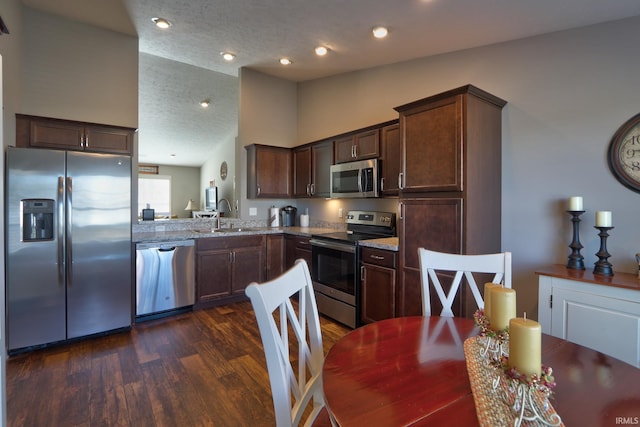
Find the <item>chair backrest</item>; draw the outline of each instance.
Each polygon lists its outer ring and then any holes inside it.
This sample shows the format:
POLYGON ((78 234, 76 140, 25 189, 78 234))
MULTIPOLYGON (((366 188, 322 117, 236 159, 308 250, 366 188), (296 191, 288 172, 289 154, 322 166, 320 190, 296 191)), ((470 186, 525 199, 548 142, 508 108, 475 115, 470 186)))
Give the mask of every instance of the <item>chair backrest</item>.
POLYGON ((313 407, 304 425, 310 425, 324 407, 321 374, 324 356, 319 318, 317 307, 307 263, 301 259, 296 261, 295 265, 280 276, 263 284, 251 283, 244 292, 250 299, 255 313, 261 336, 266 358, 272 393, 277 427, 299 426, 306 406, 313 407))
POLYGON ((474 297, 478 308, 484 309, 484 302, 475 279, 472 273, 494 273, 492 283, 502 283, 504 287, 511 288, 511 253, 509 252, 491 254, 469 255, 452 254, 432 251, 422 248, 418 248, 420 264, 422 288, 423 312, 425 316, 431 315, 431 308, 429 284, 431 282, 439 298, 443 308, 440 316, 453 316, 452 306, 463 276, 465 278, 474 297), (446 294, 438 276, 436 272, 455 272, 451 286, 446 294))

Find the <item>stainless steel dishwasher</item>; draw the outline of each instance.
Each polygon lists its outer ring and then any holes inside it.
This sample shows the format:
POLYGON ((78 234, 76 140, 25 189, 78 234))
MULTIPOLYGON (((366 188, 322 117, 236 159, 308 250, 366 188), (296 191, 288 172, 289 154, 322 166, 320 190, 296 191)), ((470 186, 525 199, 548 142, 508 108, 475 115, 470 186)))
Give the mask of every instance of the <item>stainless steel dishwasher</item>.
POLYGON ((184 311, 192 307, 195 297, 195 246, 193 240, 173 241, 149 243, 137 243, 136 248, 136 317, 140 320, 154 318, 180 311, 184 311))

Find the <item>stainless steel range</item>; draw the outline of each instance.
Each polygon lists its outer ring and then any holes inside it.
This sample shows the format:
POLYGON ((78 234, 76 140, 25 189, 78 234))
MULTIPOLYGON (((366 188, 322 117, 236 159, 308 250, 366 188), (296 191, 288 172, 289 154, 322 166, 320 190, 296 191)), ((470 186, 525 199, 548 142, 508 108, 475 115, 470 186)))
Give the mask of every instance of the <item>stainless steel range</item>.
POLYGON ((353 328, 360 326, 360 241, 395 236, 395 229, 396 220, 395 213, 370 211, 349 211, 346 216, 347 231, 314 235, 310 241, 312 249, 312 260, 311 271, 318 308, 321 313, 353 328))

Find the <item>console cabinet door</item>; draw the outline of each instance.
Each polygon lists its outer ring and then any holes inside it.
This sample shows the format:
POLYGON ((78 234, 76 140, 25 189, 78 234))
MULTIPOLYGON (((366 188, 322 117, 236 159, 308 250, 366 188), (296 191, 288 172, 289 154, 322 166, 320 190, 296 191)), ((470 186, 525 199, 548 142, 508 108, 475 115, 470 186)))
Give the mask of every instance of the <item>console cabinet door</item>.
POLYGON ((417 106, 401 112, 400 117, 401 127, 404 131, 402 153, 403 191, 462 191, 463 133, 462 129, 463 95, 457 95, 442 100, 417 106))
MULTIPOLYGON (((400 249, 399 253, 401 270, 400 275, 401 296, 399 301, 398 316, 422 315, 420 271, 418 248, 423 247, 431 250, 450 253, 461 253, 462 243, 462 198, 417 198, 415 199, 402 199, 400 208, 399 231, 400 249)), ((441 308, 432 305, 433 312, 439 313, 441 308)), ((438 301, 437 296, 433 291, 431 301, 438 301)), ((465 292, 463 288, 460 294, 462 298, 465 292)))
POLYGON ((229 296, 230 292, 232 277, 231 262, 231 253, 227 248, 221 250, 204 252, 197 255, 197 281, 196 304, 201 303, 205 303, 223 297, 229 296))
POLYGON ((394 196, 398 195, 399 185, 398 187, 401 162, 401 145, 399 124, 393 124, 382 128, 380 132, 381 136, 380 140, 381 182, 381 192, 382 196, 394 196))
POLYGON ((271 280, 279 276, 284 272, 285 262, 285 248, 284 235, 280 234, 267 234, 266 247, 266 263, 267 267, 266 276, 266 280, 271 280))
POLYGON ((335 163, 341 163, 379 157, 379 128, 355 133, 338 138, 334 140, 335 156, 335 163))
POLYGON ((292 154, 290 148, 260 145, 255 144, 246 147, 247 153, 247 196, 249 199, 260 198, 291 198, 292 192, 292 154))
POLYGON ((302 258, 306 261, 310 270, 311 270, 311 249, 310 238, 302 236, 286 235, 285 240, 285 244, 286 262, 285 269, 288 269, 292 267, 297 259, 302 258))
POLYGON ((364 324, 394 317, 396 313, 397 281, 396 260, 397 256, 395 252, 365 247, 363 247, 361 256, 362 260, 361 269, 361 322, 364 324))
POLYGON ((312 152, 311 159, 312 163, 311 170, 312 174, 311 185, 311 197, 325 198, 330 197, 330 168, 334 161, 333 141, 329 140, 323 142, 317 143, 312 146, 312 152))
POLYGON ((17 114, 16 119, 16 146, 21 147, 58 149, 93 152, 132 155, 133 136, 135 129, 114 126, 94 124, 58 119, 23 115, 17 114))
POLYGON ((294 173, 293 192, 293 196, 297 198, 311 197, 312 171, 312 151, 311 146, 304 146, 293 150, 293 169, 294 173))
POLYGON ((252 247, 237 248, 233 250, 233 276, 231 286, 231 294, 244 294, 244 289, 252 282, 260 283, 265 281, 265 270, 263 266, 265 265, 264 256, 265 251, 263 246, 256 246, 252 247))

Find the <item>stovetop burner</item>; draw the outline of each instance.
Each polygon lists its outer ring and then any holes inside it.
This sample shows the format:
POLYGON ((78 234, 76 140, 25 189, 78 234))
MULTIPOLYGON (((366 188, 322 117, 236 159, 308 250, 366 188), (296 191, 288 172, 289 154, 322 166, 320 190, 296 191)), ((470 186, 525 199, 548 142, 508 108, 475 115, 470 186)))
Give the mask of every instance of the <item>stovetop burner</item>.
POLYGON ((348 211, 345 221, 347 225, 347 230, 345 231, 314 235, 314 238, 326 239, 357 243, 359 241, 395 236, 395 214, 386 212, 364 211, 348 211))

